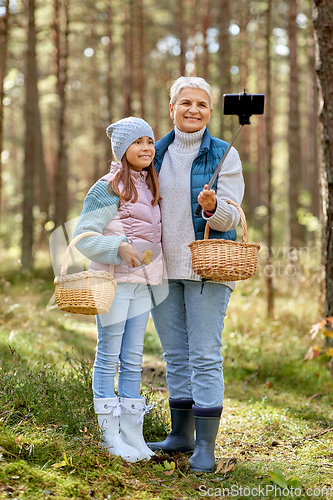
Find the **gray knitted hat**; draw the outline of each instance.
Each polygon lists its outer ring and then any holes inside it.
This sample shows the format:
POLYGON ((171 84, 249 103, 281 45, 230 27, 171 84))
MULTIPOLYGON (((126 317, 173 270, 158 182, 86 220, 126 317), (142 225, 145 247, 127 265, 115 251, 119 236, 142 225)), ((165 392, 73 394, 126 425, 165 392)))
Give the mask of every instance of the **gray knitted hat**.
POLYGON ((132 117, 127 117, 116 122, 108 126, 106 130, 107 135, 111 140, 111 145, 113 153, 118 160, 121 160, 126 151, 131 144, 140 137, 147 136, 154 140, 154 134, 152 129, 146 121, 140 118, 132 117))

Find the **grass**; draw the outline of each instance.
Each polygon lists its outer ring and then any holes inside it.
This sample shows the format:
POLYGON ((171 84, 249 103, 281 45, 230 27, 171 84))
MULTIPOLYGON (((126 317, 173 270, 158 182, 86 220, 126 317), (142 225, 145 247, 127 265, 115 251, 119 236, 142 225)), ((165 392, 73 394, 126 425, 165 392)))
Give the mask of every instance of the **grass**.
MULTIPOLYGON (((33 275, 8 273, 2 276, 0 292, 0 499, 99 499, 171 499, 228 498, 285 498, 281 484, 296 477, 301 489, 297 498, 328 498, 333 495, 333 386, 328 365, 329 359, 324 353, 310 361, 304 361, 304 356, 313 341, 308 333, 312 324, 319 321, 316 271, 302 268, 302 273, 290 279, 284 276, 276 280, 275 318, 267 320, 263 278, 239 284, 231 299, 223 337, 224 370, 226 391, 224 409, 216 446, 217 472, 209 474, 191 472, 186 455, 160 456, 151 461, 129 464, 106 453, 98 444, 100 436, 93 409, 91 387, 91 376, 96 338, 94 318, 72 315, 47 307, 53 293, 52 276, 48 271, 40 270, 33 275), (281 472, 282 477, 273 473, 274 466, 281 472)), ((160 346, 153 324, 149 322, 146 334, 143 371, 143 395, 156 405, 145 421, 144 430, 147 440, 163 439, 169 428, 164 364, 160 346)), ((317 337, 316 343, 324 343, 323 337, 317 337)))

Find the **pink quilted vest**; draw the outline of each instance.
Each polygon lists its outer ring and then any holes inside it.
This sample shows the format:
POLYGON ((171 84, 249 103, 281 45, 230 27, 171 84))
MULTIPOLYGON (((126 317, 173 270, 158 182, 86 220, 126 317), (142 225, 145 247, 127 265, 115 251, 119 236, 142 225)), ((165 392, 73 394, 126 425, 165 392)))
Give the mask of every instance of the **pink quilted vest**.
MULTIPOLYGON (((163 268, 161 241, 161 217, 159 205, 152 206, 151 201, 153 198, 152 194, 146 183, 147 171, 137 172, 133 170, 131 172, 138 194, 138 201, 134 204, 129 201, 121 201, 116 215, 103 230, 103 235, 126 235, 129 243, 135 247, 143 256, 146 250, 152 251, 152 259, 149 265, 144 264, 135 268, 128 266, 124 260, 119 264, 114 267, 114 275, 117 282, 128 282, 155 285, 161 284, 162 280, 163 268)), ((114 177, 121 164, 117 162, 112 162, 110 173, 100 179, 108 181, 114 177)), ((109 265, 92 262, 89 269, 109 271, 109 265)), ((121 191, 123 185, 119 182, 119 190, 121 191)))

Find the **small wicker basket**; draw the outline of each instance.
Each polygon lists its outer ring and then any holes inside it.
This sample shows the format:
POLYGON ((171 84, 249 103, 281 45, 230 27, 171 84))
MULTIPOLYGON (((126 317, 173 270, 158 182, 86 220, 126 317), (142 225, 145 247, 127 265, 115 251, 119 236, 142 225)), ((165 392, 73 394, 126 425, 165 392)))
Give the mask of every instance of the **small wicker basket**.
POLYGON ((188 246, 190 247, 192 260, 192 266, 195 273, 204 279, 218 281, 233 281, 244 280, 254 276, 256 272, 258 256, 260 245, 256 244, 249 244, 247 237, 247 227, 245 215, 241 207, 230 200, 226 200, 226 202, 236 207, 240 213, 242 228, 242 242, 238 242, 220 239, 208 239, 209 233, 209 225, 206 223, 204 235, 204 240, 199 240, 191 242, 188 246))
POLYGON ((54 279, 55 287, 55 296, 59 309, 76 314, 92 315, 103 314, 108 312, 112 304, 116 292, 117 284, 113 274, 113 270, 114 266, 110 265, 110 272, 100 271, 85 271, 67 275, 68 263, 70 255, 70 251, 81 238, 101 234, 96 232, 87 232, 79 235, 70 243, 66 250, 59 276, 54 279))

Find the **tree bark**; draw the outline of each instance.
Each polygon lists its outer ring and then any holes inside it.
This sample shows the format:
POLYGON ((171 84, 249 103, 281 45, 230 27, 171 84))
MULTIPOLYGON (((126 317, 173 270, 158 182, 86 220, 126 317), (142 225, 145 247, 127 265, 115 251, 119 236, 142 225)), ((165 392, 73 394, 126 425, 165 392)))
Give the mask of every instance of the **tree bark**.
POLYGON ((138 5, 138 38, 139 36, 138 45, 139 49, 138 60, 138 89, 140 109, 140 114, 141 118, 145 119, 146 113, 146 109, 145 88, 146 84, 145 73, 145 20, 144 11, 143 0, 139 0, 138 5))
POLYGON ((184 0, 177 0, 176 21, 177 30, 180 43, 180 64, 179 68, 181 76, 185 76, 186 62, 186 37, 184 29, 184 0))
POLYGON ((301 150, 300 129, 299 102, 298 75, 299 69, 297 59, 297 27, 296 23, 297 9, 297 0, 289 0, 289 11, 288 24, 289 46, 290 51, 289 58, 290 77, 289 80, 289 119, 288 128, 289 172, 288 194, 289 208, 288 219, 289 241, 290 247, 299 248, 302 244, 304 240, 304 226, 300 225, 298 217, 298 211, 300 207, 299 198, 301 190, 302 168, 301 150))
POLYGON ((133 66, 134 63, 133 58, 133 45, 134 27, 133 18, 134 0, 128 0, 124 6, 124 22, 123 26, 124 48, 124 67, 123 90, 123 116, 128 116, 132 115, 132 104, 133 82, 133 75, 134 71, 133 66))
POLYGON ((308 124, 305 148, 306 146, 307 158, 307 180, 306 189, 311 193, 311 211, 313 215, 319 218, 320 216, 320 177, 318 155, 318 127, 319 123, 318 114, 318 108, 319 104, 318 97, 317 78, 315 68, 315 50, 313 28, 308 38, 308 84, 307 111, 308 124))
POLYGON ((266 151, 267 186, 267 245, 268 249, 267 264, 265 271, 267 294, 267 309, 268 317, 273 317, 274 311, 273 269, 272 253, 273 241, 273 234, 272 221, 273 217, 272 194, 272 119, 271 110, 272 92, 271 75, 272 71, 271 66, 271 30, 272 8, 272 0, 268 0, 267 8, 266 21, 266 82, 265 125, 266 151))
POLYGON ((59 0, 55 0, 55 15, 56 58, 57 66, 59 106, 58 115, 58 145, 54 183, 55 209, 55 213, 54 217, 55 227, 62 225, 67 221, 68 209, 68 168, 67 147, 65 134, 66 122, 66 109, 67 103, 65 90, 67 82, 67 72, 69 49, 68 45, 69 31, 69 25, 68 4, 69 0, 64 0, 64 5, 65 28, 63 38, 63 43, 61 46, 61 39, 60 4, 59 0))
POLYGON ((107 172, 107 163, 104 163, 104 145, 108 138, 107 137, 105 132, 106 128, 105 121, 102 117, 103 116, 100 107, 102 87, 94 82, 100 82, 101 76, 100 69, 98 64, 97 55, 99 40, 97 21, 96 18, 91 24, 91 39, 90 46, 94 51, 95 56, 91 58, 90 69, 92 82, 90 87, 93 98, 93 104, 91 108, 91 120, 87 121, 93 125, 93 143, 94 145, 92 154, 93 160, 93 173, 89 179, 89 184, 94 184, 101 176, 107 172))
POLYGON ((9 0, 6 0, 5 9, 6 11, 5 15, 0 18, 0 219, 1 221, 2 209, 2 165, 1 158, 3 143, 3 109, 4 87, 4 81, 6 74, 7 51, 8 45, 9 21, 10 12, 9 5, 9 0))
MULTIPOLYGON (((333 316, 333 60, 332 56, 333 52, 333 3, 329 0, 313 0, 314 14, 314 23, 318 57, 317 72, 319 79, 323 103, 320 118, 322 125, 322 141, 324 168, 324 172, 325 176, 324 181, 326 188, 326 199, 324 199, 324 206, 325 222, 323 234, 324 238, 325 286, 326 295, 325 300, 325 313, 326 317, 333 316)), ((333 347, 333 338, 326 337, 328 347, 333 347)))
POLYGON ((36 57, 35 9, 35 4, 34 0, 28 0, 27 8, 28 28, 26 82, 25 122, 26 125, 25 136, 24 173, 23 182, 23 220, 22 243, 22 257, 21 261, 23 269, 28 270, 33 267, 33 254, 34 226, 33 207, 35 203, 35 187, 34 182, 36 154, 36 111, 38 104, 35 100, 37 95, 35 91, 37 78, 36 57))
MULTIPOLYGON (((106 47, 106 86, 105 90, 107 99, 107 115, 106 124, 105 128, 113 122, 113 97, 114 89, 113 66, 114 45, 113 40, 113 0, 107 0, 107 5, 106 33, 109 39, 109 43, 106 47)), ((106 163, 107 165, 111 157, 110 142, 105 133, 105 156, 106 163)))
MULTIPOLYGON (((249 192, 249 196, 246 197, 246 207, 248 210, 249 214, 254 214, 257 207, 263 204, 262 197, 262 185, 264 182, 263 176, 265 167, 265 161, 264 157, 265 151, 265 115, 256 116, 256 124, 250 127, 252 143, 252 156, 250 157, 253 171, 244 174, 246 187, 249 192)), ((256 93, 265 93, 265 75, 264 58, 259 56, 260 57, 256 57, 255 80, 255 88, 256 93)), ((253 49, 254 53, 258 54, 261 49, 262 44, 261 40, 261 36, 258 30, 255 36, 255 41, 253 49)), ((253 217, 252 219, 253 224, 257 222, 253 217)), ((251 223, 251 215, 249 219, 251 223)))
POLYGON ((48 216, 49 210, 50 201, 49 182, 44 156, 43 133, 42 135, 41 117, 40 113, 39 102, 38 79, 35 82, 35 91, 36 95, 35 99, 36 107, 36 184, 38 188, 37 197, 37 203, 39 207, 41 212, 44 214, 43 218, 42 223, 45 223, 48 216))
POLYGON ((223 113, 223 94, 227 93, 231 93, 230 59, 231 53, 230 39, 229 28, 231 19, 230 6, 230 0, 218 0, 218 20, 219 36, 218 40, 219 46, 218 56, 219 74, 219 86, 220 90, 219 103, 220 123, 219 130, 219 136, 223 139, 225 132, 225 121, 223 113))
MULTIPOLYGON (((241 151, 240 151, 242 160, 245 185, 247 188, 245 191, 244 202, 247 209, 247 217, 250 222, 252 220, 256 201, 255 193, 252 192, 251 187, 253 184, 253 178, 257 176, 252 167, 250 156, 250 143, 251 127, 245 126, 242 131, 241 151)), ((239 41, 240 45, 239 52, 240 85, 240 90, 247 89, 247 84, 249 72, 248 64, 249 58, 249 45, 247 33, 247 27, 250 20, 249 0, 246 1, 240 17, 239 28, 240 26, 239 41)))
POLYGON ((161 121, 161 100, 160 95, 161 93, 159 88, 157 84, 154 87, 153 95, 154 117, 154 124, 155 122, 154 130, 155 140, 159 140, 161 137, 160 131, 161 129, 160 125, 161 121))
MULTIPOLYGON (((256 172, 255 183, 257 187, 256 191, 252 191, 256 193, 256 206, 260 206, 262 203, 262 172, 264 168, 265 131, 265 115, 263 116, 259 116, 258 118, 256 130, 256 144, 257 142, 256 151, 256 172)), ((256 92, 260 93, 264 93, 265 77, 265 73, 264 60, 257 58, 256 79, 256 92)), ((261 38, 258 30, 255 36, 255 50, 259 51, 261 47, 261 38)))
POLYGON ((45 244, 46 230, 44 226, 49 219, 50 199, 49 179, 44 156, 44 148, 39 103, 38 77, 35 84, 35 89, 36 97, 35 95, 36 111, 36 139, 35 137, 36 142, 35 147, 36 151, 35 172, 36 198, 36 203, 40 209, 40 213, 38 222, 42 226, 42 230, 40 231, 36 242, 36 246, 44 246, 45 244))
POLYGON ((206 0, 203 2, 202 23, 203 48, 202 67, 203 65, 203 78, 209 81, 209 54, 207 40, 207 31, 210 26, 210 14, 211 4, 210 0, 206 0))

